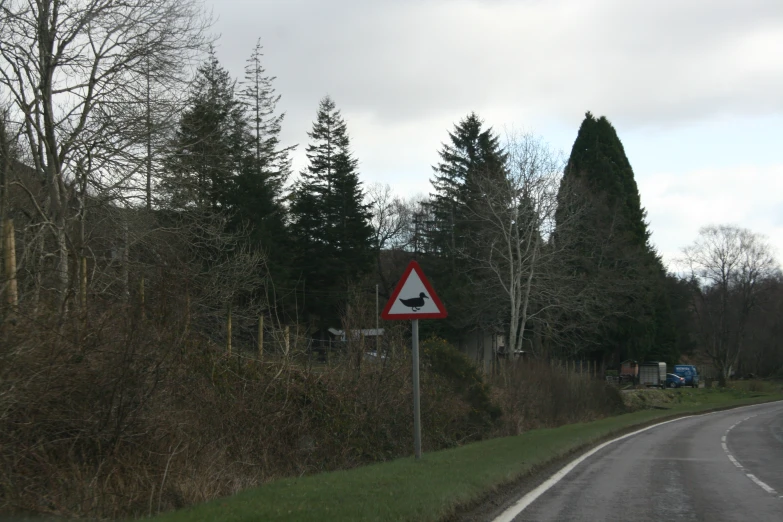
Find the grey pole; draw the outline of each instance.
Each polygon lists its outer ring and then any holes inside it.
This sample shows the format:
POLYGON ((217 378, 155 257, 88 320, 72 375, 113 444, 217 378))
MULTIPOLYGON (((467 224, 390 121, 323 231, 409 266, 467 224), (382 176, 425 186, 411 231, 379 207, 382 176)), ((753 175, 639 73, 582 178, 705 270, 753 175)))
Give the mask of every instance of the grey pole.
POLYGON ((380 349, 379 320, 379 286, 380 285, 376 284, 376 333, 375 331, 376 338, 376 355, 378 361, 381 357, 380 349))
POLYGON ((412 355, 413 377, 414 422, 414 435, 415 457, 417 460, 421 459, 421 431, 420 408, 419 366, 419 346, 418 323, 418 318, 412 321, 412 355))

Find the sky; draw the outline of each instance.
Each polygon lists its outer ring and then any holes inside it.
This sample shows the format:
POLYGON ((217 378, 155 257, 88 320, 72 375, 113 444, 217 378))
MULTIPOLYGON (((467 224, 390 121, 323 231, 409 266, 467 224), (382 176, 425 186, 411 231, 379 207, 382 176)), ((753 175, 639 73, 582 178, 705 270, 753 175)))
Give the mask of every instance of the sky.
POLYGON ((731 223, 764 235, 783 261, 783 0, 440 0, 204 0, 213 17, 218 59, 237 79, 242 77, 244 64, 259 38, 264 52, 263 63, 281 99, 277 108, 286 113, 281 137, 284 144, 300 144, 293 160, 297 171, 306 165, 304 150, 320 98, 330 94, 345 118, 364 184, 386 183, 403 198, 431 192, 432 165, 438 162, 437 152, 456 123, 473 110, 502 136, 511 130, 533 132, 567 157, 586 111, 605 116, 614 124, 633 168, 655 246, 672 269, 681 249, 695 240, 702 225, 731 223))

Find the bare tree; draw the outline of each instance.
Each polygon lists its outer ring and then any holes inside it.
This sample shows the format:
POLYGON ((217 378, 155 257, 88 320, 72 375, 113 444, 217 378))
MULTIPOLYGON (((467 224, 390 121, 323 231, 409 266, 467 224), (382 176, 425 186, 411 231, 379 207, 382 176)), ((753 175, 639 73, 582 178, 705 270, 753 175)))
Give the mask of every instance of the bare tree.
POLYGON ((555 343, 569 354, 582 348, 585 333, 592 329, 595 317, 603 313, 594 285, 585 285, 569 266, 574 254, 570 239, 577 234, 570 233, 582 219, 582 212, 572 203, 570 215, 556 222, 555 214, 559 204, 558 195, 564 164, 562 156, 540 138, 531 134, 510 133, 506 139, 505 151, 507 156, 503 181, 487 180, 479 181, 480 200, 470 210, 470 218, 474 223, 471 245, 463 254, 470 258, 472 289, 480 302, 502 303, 500 315, 484 317, 484 321, 495 321, 484 326, 508 334, 506 349, 511 352, 525 351, 535 356, 547 356, 555 343), (555 225, 560 236, 554 241, 555 225))
POLYGON ((423 195, 419 195, 409 200, 406 204, 410 207, 411 217, 406 233, 408 249, 414 253, 424 253, 433 252, 434 248, 431 241, 433 229, 435 228, 436 222, 430 202, 429 196, 423 195))
POLYGON ((372 214, 371 222, 374 232, 374 240, 375 246, 378 251, 390 248, 405 248, 409 240, 406 233, 409 228, 412 216, 412 207, 401 198, 394 195, 389 185, 374 184, 368 187, 366 194, 367 200, 371 206, 372 214))
POLYGON ((0 84, 9 95, 12 115, 21 122, 32 166, 45 187, 45 201, 35 206, 41 226, 54 239, 55 286, 64 307, 69 285, 69 258, 76 247, 69 228, 74 217, 71 201, 80 184, 93 182, 104 190, 117 193, 138 169, 138 162, 127 161, 138 147, 150 142, 132 133, 117 132, 129 99, 138 99, 131 92, 156 70, 166 75, 166 68, 155 69, 165 63, 174 64, 176 55, 202 41, 204 26, 199 3, 195 0, 131 0, 120 2, 101 0, 41 0, 34 2, 7 0, 0 4, 0 28, 4 37, 0 49, 0 84))
POLYGON ((381 295, 386 296, 390 295, 391 285, 401 270, 409 261, 411 253, 419 253, 423 244, 423 222, 428 214, 425 209, 427 201, 426 195, 417 195, 407 199, 394 195, 389 185, 374 184, 368 188, 366 194, 366 202, 370 205, 372 213, 371 224, 374 230, 373 241, 376 252, 377 274, 382 284, 381 295))
POLYGON ((506 149, 507 159, 505 178, 500 182, 485 180, 480 182, 481 201, 471 209, 472 219, 477 223, 475 236, 471 238, 475 248, 466 249, 471 258, 474 273, 488 275, 485 283, 476 286, 480 291, 502 296, 506 310, 502 318, 508 329, 508 348, 515 351, 523 351, 530 320, 553 305, 546 297, 555 289, 546 288, 547 271, 555 252, 547 246, 547 239, 553 231, 558 189, 563 167, 562 159, 539 138, 528 134, 508 136, 506 149), (530 301, 537 300, 535 308, 530 301))
POLYGON ((729 377, 743 352, 749 320, 759 304, 759 296, 764 282, 779 273, 779 266, 773 255, 771 247, 764 237, 744 228, 728 225, 711 225, 701 229, 698 237, 693 244, 683 249, 684 255, 680 262, 686 266, 688 276, 695 286, 694 307, 704 350, 720 373, 722 384, 729 377))

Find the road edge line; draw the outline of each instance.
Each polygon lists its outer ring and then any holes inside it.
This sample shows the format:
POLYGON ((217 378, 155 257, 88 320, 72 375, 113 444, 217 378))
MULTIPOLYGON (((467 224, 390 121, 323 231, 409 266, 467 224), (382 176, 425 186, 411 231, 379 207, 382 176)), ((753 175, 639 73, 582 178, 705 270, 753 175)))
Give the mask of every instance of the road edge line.
POLYGON ((717 412, 770 404, 783 401, 778 400, 740 406, 733 408, 718 409, 711 411, 683 416, 656 423, 620 436, 605 442, 589 450, 567 464, 534 489, 530 491, 495 518, 491 522, 510 522, 543 494, 555 485, 582 462, 602 449, 612 444, 659 426, 689 418, 713 414, 717 412))
POLYGON ((779 498, 783 498, 783 496, 779 496, 777 491, 757 477, 752 473, 741 463, 733 456, 728 447, 728 435, 738 425, 758 415, 756 414, 747 417, 737 422, 728 428, 724 433, 721 444, 722 447, 729 460, 747 477, 766 492, 779 498))

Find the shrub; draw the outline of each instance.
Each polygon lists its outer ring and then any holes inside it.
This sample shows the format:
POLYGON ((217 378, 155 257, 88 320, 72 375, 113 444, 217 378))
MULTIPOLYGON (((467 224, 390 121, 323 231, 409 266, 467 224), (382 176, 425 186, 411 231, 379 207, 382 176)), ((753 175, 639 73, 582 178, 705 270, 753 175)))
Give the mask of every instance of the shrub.
MULTIPOLYGON (((0 511, 28 511, 97 518, 141 516, 226 496, 273 479, 339 469, 410 455, 413 451, 411 363, 400 329, 388 328, 383 343, 397 343, 393 350, 384 347, 383 352, 399 355, 357 366, 356 357, 335 358, 336 363, 315 368, 293 352, 289 358, 270 352, 261 362, 237 345, 229 357, 224 346, 188 329, 182 319, 147 320, 128 314, 123 306, 107 306, 99 317, 93 318, 89 337, 79 344, 79 323, 60 325, 55 317, 21 318, 16 328, 0 331, 0 511)), ((451 349, 434 345, 422 372, 423 446, 429 452, 488 436, 486 419, 495 415, 481 376, 451 349)))
POLYGON ((550 366, 547 362, 519 360, 502 365, 493 377, 498 402, 502 407, 504 421, 499 430, 499 435, 515 435, 530 429, 553 427, 568 423, 588 421, 625 411, 621 392, 601 379, 596 379, 589 375, 572 372, 562 368, 550 366))
POLYGON ((459 394, 471 407, 470 418, 471 423, 485 425, 492 425, 501 415, 501 409, 492 403, 488 386, 485 382, 482 374, 478 368, 468 357, 446 341, 436 337, 432 337, 423 342, 421 347, 422 357, 422 365, 431 372, 444 378, 454 392, 459 394))

